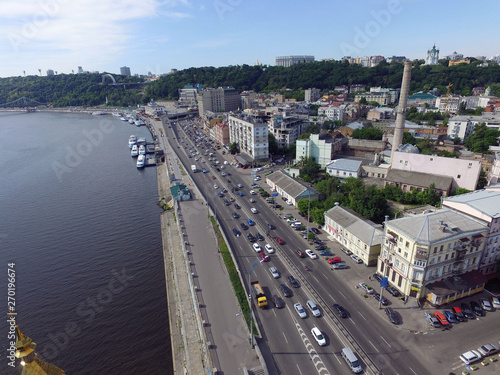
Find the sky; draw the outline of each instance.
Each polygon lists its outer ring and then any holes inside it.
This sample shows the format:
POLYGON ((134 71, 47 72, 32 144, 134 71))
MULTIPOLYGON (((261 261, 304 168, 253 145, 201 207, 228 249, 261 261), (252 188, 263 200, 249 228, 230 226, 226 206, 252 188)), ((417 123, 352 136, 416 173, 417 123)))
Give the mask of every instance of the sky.
POLYGON ((441 58, 456 51, 467 56, 484 56, 488 58, 500 54, 500 21, 500 0, 488 0, 476 2, 468 0, 312 0, 306 1, 286 0, 28 0, 0 0, 0 77, 40 74, 45 75, 48 68, 60 73, 76 73, 79 65, 87 71, 119 73, 121 66, 129 66, 132 74, 161 74, 192 67, 256 64, 274 65, 275 56, 312 55, 317 59, 340 59, 344 56, 405 56, 410 59, 425 58, 427 50, 435 43, 441 58))

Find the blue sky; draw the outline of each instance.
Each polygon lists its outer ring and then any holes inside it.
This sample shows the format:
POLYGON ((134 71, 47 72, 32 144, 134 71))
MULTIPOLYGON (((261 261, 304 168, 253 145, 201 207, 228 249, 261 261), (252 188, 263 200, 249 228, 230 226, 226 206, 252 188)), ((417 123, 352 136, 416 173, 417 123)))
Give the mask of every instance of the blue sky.
POLYGON ((191 0, 0 0, 0 77, 37 74, 40 68, 44 76, 47 68, 62 73, 70 73, 81 65, 84 70, 118 72, 121 66, 129 66, 133 74, 166 73, 172 68, 183 69, 190 67, 253 64, 257 61, 273 66, 275 56, 313 54, 316 59, 330 58, 339 59, 343 56, 404 55, 411 59, 426 57, 426 51, 436 42, 441 58, 456 51, 467 56, 492 56, 500 54, 500 24, 498 20, 500 5, 499 0, 484 0, 478 3, 467 0, 370 0, 330 1, 191 0))

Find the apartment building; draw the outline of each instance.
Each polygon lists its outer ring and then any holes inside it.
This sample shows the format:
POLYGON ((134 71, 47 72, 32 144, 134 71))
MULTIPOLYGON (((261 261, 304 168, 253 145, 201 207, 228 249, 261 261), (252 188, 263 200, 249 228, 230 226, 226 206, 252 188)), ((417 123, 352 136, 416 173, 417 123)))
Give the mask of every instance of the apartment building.
POLYGON ((440 112, 443 112, 458 113, 460 104, 461 102, 461 96, 450 95, 448 96, 441 96, 436 99, 436 106, 440 112))
POLYGON ((228 120, 230 140, 230 143, 236 142, 239 146, 241 152, 247 154, 255 160, 265 160, 269 158, 269 153, 268 149, 269 145, 268 140, 268 124, 261 119, 244 113, 237 115, 229 115, 228 120))
POLYGON ((447 137, 451 139, 458 137, 461 141, 465 140, 468 136, 472 134, 474 129, 475 123, 471 120, 473 120, 473 116, 454 116, 449 119, 447 133, 447 137))
POLYGON ((325 224, 323 228, 326 232, 344 247, 363 260, 363 263, 368 266, 376 264, 380 253, 383 236, 382 226, 374 223, 364 218, 352 210, 340 206, 336 202, 336 206, 324 213, 325 220, 325 224))
POLYGON ((178 101, 179 105, 188 106, 196 104, 197 94, 198 90, 202 89, 203 85, 199 84, 195 85, 186 85, 181 89, 178 90, 179 95, 179 99, 178 101))
POLYGON ((218 88, 209 88, 198 91, 197 98, 200 118, 205 112, 234 111, 241 107, 241 99, 238 91, 232 87, 220 87, 218 88))
POLYGON ((283 112, 271 116, 268 122, 269 126, 269 130, 275 137, 279 147, 288 147, 294 144, 299 136, 303 133, 306 124, 301 117, 293 116, 287 116, 287 112, 283 112))
POLYGON ((347 141, 347 139, 340 137, 333 137, 327 133, 322 133, 320 134, 311 134, 309 139, 301 139, 296 141, 296 159, 311 157, 323 168, 332 160, 335 153, 340 152, 343 146, 347 141))
POLYGON ((384 239, 380 255, 377 264, 377 273, 388 278, 389 283, 406 297, 425 298, 432 304, 437 306, 481 291, 484 286, 484 277, 476 284, 470 280, 477 280, 476 274, 479 266, 488 230, 487 226, 482 222, 466 215, 449 209, 442 209, 437 211, 410 216, 385 222, 384 239))
POLYGON ((443 201, 443 206, 465 214, 475 218, 483 222, 489 229, 485 237, 485 244, 479 265, 479 271, 485 275, 492 275, 498 272, 497 266, 500 259, 500 186, 499 185, 480 190, 474 191, 470 193, 446 198, 443 201))
POLYGON ((316 102, 320 97, 320 91, 322 90, 315 88, 310 88, 305 90, 305 102, 309 103, 314 102, 316 102))
POLYGON ((333 104, 322 106, 318 108, 318 114, 319 116, 323 115, 325 116, 330 120, 334 121, 341 120, 339 121, 344 121, 344 110, 346 106, 345 104, 338 103, 334 103, 336 104, 333 104))
POLYGON ((219 122, 214 124, 213 129, 214 138, 213 138, 220 146, 226 145, 230 143, 229 128, 228 123, 219 122))

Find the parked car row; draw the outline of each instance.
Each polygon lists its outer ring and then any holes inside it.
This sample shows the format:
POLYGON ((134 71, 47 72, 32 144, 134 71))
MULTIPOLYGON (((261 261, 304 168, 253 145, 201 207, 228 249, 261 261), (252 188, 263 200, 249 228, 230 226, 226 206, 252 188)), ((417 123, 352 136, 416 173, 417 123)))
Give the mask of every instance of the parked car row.
POLYGON ((489 343, 484 345, 483 345, 476 350, 471 350, 464 353, 458 357, 467 365, 468 365, 478 361, 487 356, 500 352, 500 347, 495 344, 489 343))

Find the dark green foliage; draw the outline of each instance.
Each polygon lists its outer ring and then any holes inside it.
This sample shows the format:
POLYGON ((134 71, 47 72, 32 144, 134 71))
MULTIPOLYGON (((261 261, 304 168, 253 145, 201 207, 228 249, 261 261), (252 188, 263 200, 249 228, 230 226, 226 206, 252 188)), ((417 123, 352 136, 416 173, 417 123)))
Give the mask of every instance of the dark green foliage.
POLYGON ((299 174, 301 178, 308 182, 314 180, 321 169, 321 166, 317 163, 315 161, 312 157, 302 158, 301 161, 302 167, 299 174))
POLYGON ((486 172, 482 169, 481 170, 477 184, 476 189, 483 189, 487 184, 486 172))
POLYGON ((319 134, 320 129, 319 125, 312 123, 310 123, 304 127, 304 131, 305 133, 314 134, 319 134))
POLYGON ((370 127, 372 128, 366 128, 358 129, 354 130, 352 134, 352 138, 356 139, 375 140, 381 140, 383 135, 383 130, 376 128, 370 127))
POLYGON ((279 149, 279 146, 277 141, 274 135, 270 131, 268 134, 268 138, 269 148, 268 146, 269 152, 270 154, 274 154, 278 153, 279 149))
MULTIPOLYGON (((103 85, 102 80, 102 74, 61 74, 52 76, 39 76, 13 77, 0 79, 0 103, 10 102, 25 96, 42 103, 48 103, 55 107, 74 106, 95 106, 105 104, 107 97, 109 106, 133 106, 146 103, 149 98, 138 92, 140 85, 125 89, 121 86, 110 86, 111 81, 108 76, 103 85)), ((123 83, 143 82, 141 78, 115 75, 116 82, 123 83)))
POLYGON ((462 188, 458 187, 460 188, 456 188, 453 194, 453 195, 457 195, 466 194, 471 192, 472 191, 464 188, 462 188))
POLYGON ((231 154, 234 154, 239 152, 239 147, 237 143, 235 142, 233 142, 230 146, 230 150, 229 150, 231 154))
POLYGON ((498 138, 500 135, 500 131, 493 129, 488 129, 485 123, 480 123, 475 126, 473 135, 470 136, 465 139, 464 144, 468 149, 470 151, 480 153, 491 153, 489 150, 489 146, 498 145, 498 138))
POLYGON ((417 144, 417 140, 416 139, 412 134, 408 132, 404 132, 403 134, 403 138, 402 143, 405 144, 410 144, 415 145, 417 144))

